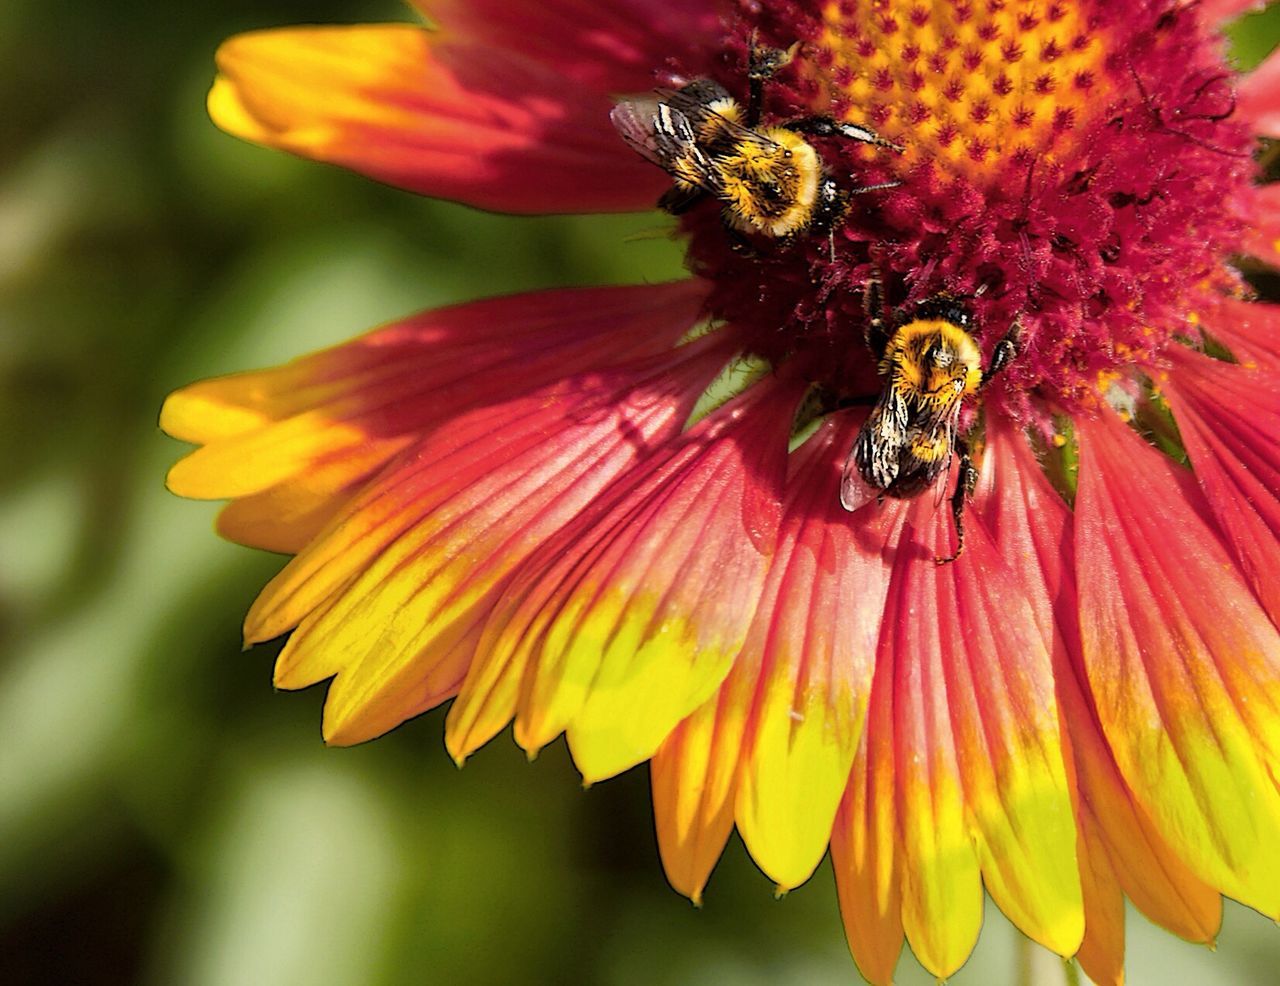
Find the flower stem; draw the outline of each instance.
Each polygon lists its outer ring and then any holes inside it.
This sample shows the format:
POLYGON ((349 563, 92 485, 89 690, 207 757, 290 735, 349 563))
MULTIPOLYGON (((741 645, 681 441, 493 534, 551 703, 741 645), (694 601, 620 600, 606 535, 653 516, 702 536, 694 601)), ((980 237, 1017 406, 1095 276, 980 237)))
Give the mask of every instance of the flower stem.
POLYGON ((1015 982, 1020 986, 1035 986, 1033 954, 1033 942, 1024 935, 1019 934, 1016 938, 1016 975, 1015 982))

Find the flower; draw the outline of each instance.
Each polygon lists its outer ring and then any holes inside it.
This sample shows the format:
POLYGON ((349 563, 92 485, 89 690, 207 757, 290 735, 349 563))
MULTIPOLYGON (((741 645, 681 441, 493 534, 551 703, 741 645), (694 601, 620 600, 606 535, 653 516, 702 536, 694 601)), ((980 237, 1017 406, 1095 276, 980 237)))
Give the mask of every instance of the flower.
POLYGON ((516 740, 532 753, 562 733, 589 782, 650 760, 661 857, 673 886, 697 900, 734 825, 763 871, 785 889, 806 881, 830 845, 850 948, 868 980, 888 983, 904 940, 934 975, 951 975, 975 945, 985 889, 1019 929, 1107 984, 1123 979, 1123 897, 1177 936, 1212 942, 1224 894, 1280 918, 1280 635, 1280 341, 1280 309, 1254 300, 1231 258, 1280 256, 1280 214, 1273 188, 1255 185, 1254 134, 1280 134, 1280 59, 1239 81, 1225 65, 1213 25, 1247 6, 1237 0, 745 2, 423 0, 439 31, 407 26, 287 29, 239 36, 223 46, 209 110, 228 132, 430 194, 515 213, 647 208, 672 180, 620 140, 609 123, 614 97, 710 77, 744 99, 753 51, 791 50, 791 61, 763 86, 766 125, 823 114, 879 133, 881 144, 813 135, 825 174, 843 187, 877 185, 832 224, 780 240, 728 234, 715 200, 691 208, 680 220, 693 277, 677 284, 536 293, 427 312, 285 366, 194 384, 168 398, 163 429, 200 447, 172 469, 168 484, 182 496, 230 499, 218 526, 233 541, 297 555, 261 593, 245 623, 248 644, 293 632, 275 667, 278 686, 298 689, 332 677, 323 722, 329 743, 359 743, 451 698, 446 740, 459 763, 514 719, 516 740), (973 313, 972 338, 990 360, 1001 338, 1016 340, 1017 357, 957 414, 981 459, 963 554, 951 563, 957 523, 940 502, 958 469, 921 494, 841 508, 841 468, 884 379, 864 339, 877 277, 892 316, 944 291, 973 313), (744 354, 765 371, 724 383, 744 354))

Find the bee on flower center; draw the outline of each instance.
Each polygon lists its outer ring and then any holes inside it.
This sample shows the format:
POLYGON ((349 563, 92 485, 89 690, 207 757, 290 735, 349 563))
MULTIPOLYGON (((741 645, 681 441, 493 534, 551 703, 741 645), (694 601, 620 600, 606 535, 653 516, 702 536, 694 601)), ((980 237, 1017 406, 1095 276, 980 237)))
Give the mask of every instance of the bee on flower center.
POLYGON ((971 333, 975 320, 958 298, 940 294, 896 314, 890 325, 884 317, 881 282, 873 277, 866 288, 867 342, 877 360, 883 387, 846 460, 841 485, 841 500, 846 509, 855 510, 868 500, 867 494, 908 499, 934 486, 941 476, 948 474, 953 455, 959 455, 958 477, 951 501, 958 543, 952 556, 934 559, 941 564, 958 559, 964 548, 963 509, 978 479, 966 439, 958 433, 960 415, 965 398, 979 394, 1016 354, 1021 322, 1016 320, 994 349, 989 364, 983 369, 981 348, 971 333))
POLYGON ((898 186, 897 181, 861 187, 844 187, 829 174, 817 150, 804 137, 842 137, 898 151, 903 150, 868 129, 820 115, 761 127, 764 82, 793 58, 795 46, 786 51, 751 47, 748 67, 749 97, 746 108, 713 80, 701 79, 675 90, 659 89, 649 98, 621 101, 610 116, 621 137, 642 156, 667 171, 676 183, 659 201, 660 207, 677 216, 708 196, 722 203, 722 217, 731 234, 787 239, 806 231, 831 230, 848 211, 853 195, 898 186))

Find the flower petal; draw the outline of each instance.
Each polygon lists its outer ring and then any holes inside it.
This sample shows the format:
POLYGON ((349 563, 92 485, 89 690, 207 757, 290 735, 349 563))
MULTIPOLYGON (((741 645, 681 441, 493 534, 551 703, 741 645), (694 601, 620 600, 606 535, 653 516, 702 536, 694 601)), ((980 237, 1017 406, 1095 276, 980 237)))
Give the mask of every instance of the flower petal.
MULTIPOLYGON (((486 657, 475 673, 477 691, 504 693, 477 696, 479 702, 505 708, 512 698, 504 685, 523 674, 516 739, 533 752, 566 729, 575 760, 587 781, 609 776, 648 758, 677 723, 709 698, 725 677, 750 625, 777 532, 787 437, 799 391, 796 385, 768 378, 688 432, 681 442, 640 464, 603 500, 533 559, 488 626, 481 648, 486 657)), ((459 716, 470 718, 470 678, 459 716)))
POLYGON ((851 770, 849 782, 835 819, 831 841, 831 852, 842 919, 849 948, 862 975, 875 986, 889 986, 905 940, 902 911, 903 854, 898 841, 892 669, 888 663, 877 660, 865 728, 851 770))
POLYGON ((1165 386, 1187 452, 1208 503, 1242 572, 1275 623, 1280 624, 1280 531, 1280 381, 1274 372, 1261 372, 1213 360, 1175 346, 1171 353, 1174 371, 1165 386))
POLYGON ((862 510, 852 516, 840 506, 840 464, 855 438, 860 418, 827 421, 794 456, 779 543, 746 644, 734 665, 757 667, 744 766, 735 814, 741 836, 758 865, 783 888, 793 888, 808 879, 826 851, 836 810, 845 789, 862 730, 891 565, 885 545, 898 539, 899 511, 862 510))
POLYGON ((733 827, 733 805, 737 782, 741 740, 745 727, 745 703, 734 700, 727 681, 720 691, 675 728, 654 754, 650 767, 657 838, 664 869, 671 886, 698 905, 712 869, 719 858, 733 827))
POLYGON ((982 480, 976 502, 1003 556, 1030 601, 1044 640, 1051 649, 1061 720, 1068 728, 1077 792, 1076 806, 1082 843, 1078 848, 1085 894, 1086 938, 1081 960, 1095 980, 1114 977, 1123 960, 1123 921, 1113 928, 1110 922, 1124 909, 1117 899, 1122 889, 1147 916, 1174 933, 1194 941, 1211 941, 1221 920, 1219 894, 1195 877, 1161 838, 1128 791, 1099 728, 1096 713, 1089 698, 1080 646, 1071 513, 1047 480, 1026 437, 1008 422, 992 421, 989 428, 982 480))
POLYGON ((668 182, 662 172, 633 154, 617 136, 608 120, 612 102, 605 91, 574 85, 557 71, 516 51, 454 42, 416 26, 389 24, 287 28, 243 34, 224 42, 217 55, 218 73, 208 99, 209 114, 222 129, 246 140, 348 168, 406 189, 494 210, 521 213, 626 211, 651 208, 668 182))
POLYGON ((1241 301, 1222 298, 1206 327, 1210 334, 1225 343, 1240 362, 1248 366, 1260 366, 1280 371, 1280 305, 1241 301))
POLYGON ((568 522, 641 455, 678 433, 699 394, 729 355, 718 338, 705 337, 683 349, 604 372, 581 374, 518 399, 470 412, 423 441, 368 488, 266 587, 246 619, 246 638, 252 642, 275 636, 302 622, 277 661, 276 682, 281 687, 301 687, 336 673, 325 707, 325 735, 329 742, 347 744, 374 737, 451 695, 466 673, 482 623, 512 570, 568 522))
POLYGON ((690 78, 701 74, 706 56, 700 50, 720 34, 720 13, 714 0, 683 0, 675 5, 667 0, 614 0, 608 4, 587 0, 541 0, 535 3, 513 3, 508 0, 413 0, 416 5, 450 37, 458 36, 474 43, 520 53, 558 71, 573 82, 605 92, 624 93, 645 91, 653 87, 655 68, 675 62, 690 78))
MULTIPOLYGON (((926 495, 913 504, 912 522, 919 535, 906 538, 895 574, 914 613, 891 632, 899 650, 896 694, 899 722, 900 791, 910 792, 911 774, 925 768, 901 762, 915 753, 933 759, 939 782, 934 795, 958 782, 966 820, 963 831, 972 838, 988 892, 1014 924, 1030 937, 1062 955, 1075 954, 1083 933, 1081 890, 1075 853, 1077 836, 1061 738, 1050 655, 1024 592, 1002 560, 978 516, 969 524, 965 554, 952 564, 936 565, 932 557, 946 554, 952 541, 949 520, 926 495)), ((944 866, 941 844, 906 866, 908 887, 915 869, 944 866)), ((909 940, 917 947, 908 891, 903 915, 909 940)), ((926 827, 929 814, 916 807, 914 823, 926 827)), ((906 826, 914 824, 909 800, 901 808, 906 826)), ((957 937, 949 961, 963 960, 957 937)), ((936 836, 930 832, 920 838, 926 846, 936 836)), ((948 964, 930 970, 944 976, 948 964)))
POLYGON ((1125 917, 1124 897, 1117 878, 1103 849, 1091 815, 1081 812, 1077 820, 1081 835, 1078 848, 1085 919, 1085 933, 1076 957, 1091 982, 1099 986, 1122 986, 1124 981, 1125 917))
POLYGON ((1197 9, 1204 22, 1211 25, 1219 25, 1256 10, 1261 10, 1265 5, 1266 0, 1200 0, 1197 9))
POLYGON ((234 500, 221 510, 217 519, 217 530, 220 535, 236 543, 285 554, 296 554, 304 549, 337 513, 369 480, 389 457, 389 447, 373 443, 368 447, 326 462, 317 462, 312 468, 261 492, 234 500))
POLYGON ((1280 182, 1259 186, 1251 186, 1247 191, 1242 210, 1247 222, 1244 233, 1244 250, 1274 267, 1280 267, 1280 182))
POLYGON ((1239 85, 1236 106, 1236 117, 1245 122, 1260 136, 1280 137, 1280 51, 1273 51, 1266 59, 1243 78, 1239 85))
MULTIPOLYGON (((901 844, 902 924, 913 951, 923 966, 939 978, 947 978, 963 964, 976 942, 982 919, 983 897, 979 863, 966 816, 964 786, 950 711, 950 682, 942 651, 949 643, 940 628, 938 590, 932 583, 933 552, 920 547, 932 541, 916 526, 942 526, 919 509, 912 510, 896 555, 877 658, 891 673, 895 792, 901 844)), ((924 495, 918 502, 932 508, 932 498, 924 495)))
POLYGON ((1280 639, 1207 520, 1207 510, 1191 477, 1138 438, 1111 413, 1077 423, 1081 452, 1076 512, 1077 576, 1084 661, 1102 728, 1126 782, 1165 839, 1202 879, 1273 917, 1280 913, 1280 859, 1273 850, 1280 831, 1280 794, 1276 790, 1277 700, 1280 696, 1280 639))
POLYGON ((428 312, 379 329, 353 341, 276 368, 200 382, 171 394, 161 412, 161 427, 176 438, 205 445, 173 466, 167 481, 174 493, 195 498, 251 498, 227 509, 220 528, 234 539, 279 550, 298 551, 361 484, 418 437, 479 403, 497 403, 588 367, 668 350, 697 320, 705 288, 698 281, 651 286, 550 291, 488 300, 428 312))

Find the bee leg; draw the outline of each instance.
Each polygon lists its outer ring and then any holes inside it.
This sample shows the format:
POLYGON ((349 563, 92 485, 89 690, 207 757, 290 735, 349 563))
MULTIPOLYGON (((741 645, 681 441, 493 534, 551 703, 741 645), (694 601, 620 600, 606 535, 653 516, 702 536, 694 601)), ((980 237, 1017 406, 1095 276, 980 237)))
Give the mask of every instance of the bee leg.
POLYGON ((706 194, 701 188, 686 188, 679 185, 674 185, 659 198, 657 204, 659 208, 671 215, 676 216, 682 215, 705 198, 706 194))
POLYGON ((747 258, 753 258, 757 256, 757 251, 750 241, 734 226, 726 219, 722 218, 722 224, 730 245, 731 250, 735 253, 747 258))
POLYGON ((748 100, 744 123, 747 128, 753 129, 759 125, 763 111, 764 83, 791 61, 798 50, 800 42, 797 42, 786 49, 775 49, 757 45, 757 33, 753 31, 749 44, 748 63, 748 100))
POLYGON ((794 120, 781 124, 784 128, 805 136, 824 137, 841 137, 886 148, 899 153, 904 152, 904 147, 881 137, 869 128, 836 120, 830 116, 815 115, 794 120))
POLYGON ((1003 338, 996 345, 989 364, 982 377, 980 388, 985 388, 992 378, 1005 368, 1018 354, 1018 350, 1021 334, 1021 315, 1019 315, 1003 338))
POLYGON ((864 289, 863 308, 866 318, 865 339, 868 346, 877 361, 881 360, 888 345, 889 333, 885 323, 883 297, 883 289, 881 277, 878 270, 865 282, 864 289))
POLYGON ((935 557, 935 563, 939 565, 951 563, 960 557, 963 552, 965 539, 963 521, 963 516, 967 500, 972 496, 978 480, 978 473, 972 462, 968 447, 962 440, 957 440, 957 449, 959 457, 956 486, 951 498, 951 507, 956 533, 956 551, 948 557, 935 557))

